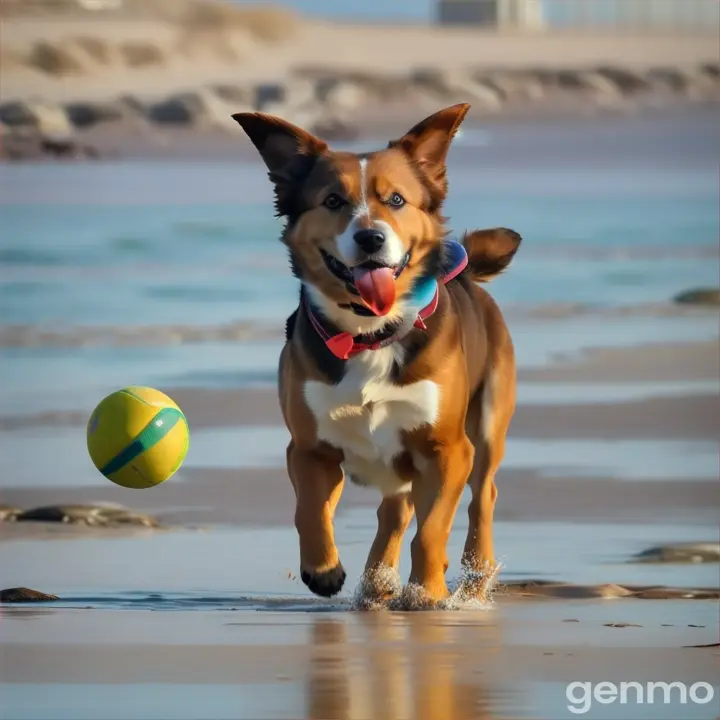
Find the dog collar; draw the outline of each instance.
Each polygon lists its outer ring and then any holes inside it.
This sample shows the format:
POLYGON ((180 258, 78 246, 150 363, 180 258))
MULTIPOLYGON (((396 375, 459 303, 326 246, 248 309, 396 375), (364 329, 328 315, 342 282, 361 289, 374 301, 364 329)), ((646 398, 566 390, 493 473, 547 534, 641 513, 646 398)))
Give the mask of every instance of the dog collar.
MULTIPOLYGON (((412 326, 408 327, 406 324, 392 325, 374 334, 354 336, 347 332, 334 332, 328 329, 314 312, 306 295, 305 304, 309 319, 315 330, 333 355, 342 360, 347 360, 361 352, 378 350, 400 340, 414 328, 425 331, 427 327, 424 321, 436 311, 439 300, 438 279, 433 276, 419 279, 412 289, 408 304, 414 307, 420 307, 412 326)), ((445 241, 444 246, 441 280, 445 285, 459 275, 468 264, 467 252, 462 244, 456 241, 445 241)))

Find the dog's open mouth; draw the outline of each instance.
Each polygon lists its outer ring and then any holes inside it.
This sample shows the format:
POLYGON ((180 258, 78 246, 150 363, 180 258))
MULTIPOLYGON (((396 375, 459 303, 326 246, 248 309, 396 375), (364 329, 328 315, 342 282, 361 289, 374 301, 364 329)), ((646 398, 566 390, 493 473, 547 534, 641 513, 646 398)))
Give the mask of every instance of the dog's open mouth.
POLYGON ((322 249, 320 253, 329 271, 345 284, 349 291, 361 297, 365 307, 350 304, 353 309, 370 310, 370 314, 378 316, 386 315, 394 304, 396 295, 395 282, 408 264, 411 255, 407 252, 401 263, 395 266, 389 266, 373 261, 367 261, 351 269, 322 249))

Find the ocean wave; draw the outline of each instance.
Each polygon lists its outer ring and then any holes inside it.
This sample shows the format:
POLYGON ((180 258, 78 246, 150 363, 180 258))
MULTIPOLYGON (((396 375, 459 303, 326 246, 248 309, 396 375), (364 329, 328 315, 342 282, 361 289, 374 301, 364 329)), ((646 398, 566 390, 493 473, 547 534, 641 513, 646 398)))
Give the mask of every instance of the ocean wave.
POLYGON ((0 265, 23 266, 34 266, 51 267, 63 265, 67 262, 66 257, 58 253, 54 253, 43 250, 36 250, 24 248, 6 248, 0 250, 0 265))
MULTIPOLYGON (((73 326, 58 328, 28 324, 0 325, 0 348, 59 347, 151 347, 223 342, 239 342, 282 338, 285 329, 281 323, 240 321, 232 323, 213 325, 143 325, 73 326)), ((544 320, 549 321, 563 320, 574 317, 618 318, 641 317, 680 317, 717 314, 717 308, 667 303, 648 303, 614 307, 577 303, 550 303, 536 305, 508 304, 503 309, 503 315, 514 321, 544 320)))
POLYGON ((210 287, 194 287, 183 285, 174 285, 161 287, 149 288, 144 291, 145 295, 151 298, 162 300, 184 300, 196 303, 208 303, 234 301, 245 301, 254 299, 255 294, 239 287, 230 288, 210 287))
POLYGON ((176 234, 182 237, 193 239, 200 239, 220 241, 231 240, 235 240, 243 235, 243 228, 219 223, 197 221, 176 223, 173 229, 176 234))
POLYGON ((177 325, 151 326, 88 326, 57 329, 32 325, 14 325, 0 326, 0 348, 12 348, 45 347, 49 348, 70 347, 113 347, 168 346, 199 343, 230 342, 278 338, 282 333, 282 327, 270 327, 251 323, 239 322, 224 325, 208 326, 177 325))

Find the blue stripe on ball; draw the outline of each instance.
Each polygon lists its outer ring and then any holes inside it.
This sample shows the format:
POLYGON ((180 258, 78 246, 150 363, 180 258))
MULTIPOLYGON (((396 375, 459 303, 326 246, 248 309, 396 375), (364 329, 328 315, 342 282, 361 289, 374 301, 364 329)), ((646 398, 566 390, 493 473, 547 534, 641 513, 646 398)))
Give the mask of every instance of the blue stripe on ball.
POLYGON ((164 408, 158 412, 132 443, 125 448, 107 463, 100 471, 103 475, 108 476, 120 470, 144 452, 154 446, 167 435, 180 420, 185 420, 182 412, 175 408, 164 408))

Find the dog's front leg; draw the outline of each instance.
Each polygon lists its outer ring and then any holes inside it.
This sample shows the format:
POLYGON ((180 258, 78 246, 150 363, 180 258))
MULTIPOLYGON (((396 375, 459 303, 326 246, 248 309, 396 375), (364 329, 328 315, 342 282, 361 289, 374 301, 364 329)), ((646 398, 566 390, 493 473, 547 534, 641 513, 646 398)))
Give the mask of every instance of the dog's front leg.
POLYGON ((411 545, 412 568, 409 582, 421 585, 431 601, 438 601, 447 597, 448 593, 445 577, 447 566, 447 543, 459 502, 473 465, 474 447, 465 435, 454 443, 438 445, 433 454, 433 461, 425 474, 413 482, 412 493, 417 519, 417 532, 411 545))
POLYGON ((412 498, 408 492, 396 495, 384 497, 377 511, 378 529, 366 563, 366 572, 381 567, 387 567, 397 570, 399 563, 403 537, 413 517, 414 511, 412 498))
POLYGON ((304 449, 291 442, 287 450, 287 462, 288 470, 296 495, 295 524, 299 535, 301 578, 312 592, 323 597, 329 597, 337 594, 342 589, 346 576, 335 545, 333 524, 334 514, 342 492, 344 478, 338 454, 330 449, 320 448, 304 449))

